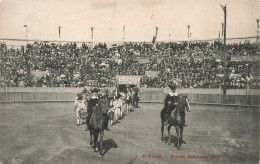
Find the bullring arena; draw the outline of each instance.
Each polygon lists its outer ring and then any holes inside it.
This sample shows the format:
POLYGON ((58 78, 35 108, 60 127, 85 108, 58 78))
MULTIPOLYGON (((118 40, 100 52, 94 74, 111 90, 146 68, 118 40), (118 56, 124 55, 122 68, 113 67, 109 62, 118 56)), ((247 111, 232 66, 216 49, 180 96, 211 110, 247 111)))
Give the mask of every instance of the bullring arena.
MULTIPOLYGON (((76 126, 75 115, 73 112, 74 104, 70 102, 12 103, 4 103, 0 104, 0 130, 1 128, 0 139, 1 148, 0 161, 4 163, 112 163, 214 163, 258 163, 259 157, 259 109, 257 106, 227 105, 201 105, 193 102, 191 95, 189 95, 191 103, 191 112, 187 112, 186 119, 186 123, 188 126, 184 128, 184 142, 179 150, 175 147, 176 137, 175 128, 171 128, 171 146, 165 143, 168 137, 166 131, 164 135, 165 139, 161 142, 160 120, 159 113, 163 107, 163 103, 140 103, 140 108, 133 108, 131 105, 131 112, 126 114, 124 111, 124 117, 111 127, 111 131, 105 131, 103 143, 104 154, 104 158, 99 158, 98 153, 94 153, 93 148, 89 145, 90 139, 89 132, 85 131, 84 118, 82 126, 76 126)), ((140 98, 150 97, 154 97, 148 92, 143 91, 140 98)), ((158 93, 156 97, 158 100, 158 93)))
POLYGON ((216 164, 260 164, 260 114, 259 110, 260 104, 260 0, 101 0, 0 0, 0 164, 159 164, 216 164), (171 127, 170 134, 166 131, 171 127), (162 128, 165 132, 162 138, 162 128))

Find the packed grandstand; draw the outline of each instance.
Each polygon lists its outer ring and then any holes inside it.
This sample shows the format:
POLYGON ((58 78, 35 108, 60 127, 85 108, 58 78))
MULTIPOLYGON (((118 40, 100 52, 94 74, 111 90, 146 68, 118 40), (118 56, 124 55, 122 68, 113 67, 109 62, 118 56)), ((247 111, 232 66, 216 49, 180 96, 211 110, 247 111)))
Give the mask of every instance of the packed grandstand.
POLYGON ((105 43, 101 43, 94 45, 82 43, 69 43, 65 44, 40 42, 29 43, 16 49, 8 47, 3 41, 1 44, 0 54, 1 66, 1 79, 0 83, 1 87, 81 87, 87 85, 92 85, 100 87, 115 85, 115 77, 118 75, 134 75, 142 76, 141 83, 141 87, 154 88, 161 88, 174 81, 178 84, 180 88, 219 88, 223 86, 223 82, 225 67, 228 79, 227 82, 227 88, 260 88, 259 69, 259 56, 260 48, 259 44, 251 43, 227 44, 226 49, 223 43, 219 42, 204 42, 172 42, 168 43, 158 42, 155 47, 150 43, 126 43, 115 45, 108 47, 105 43))

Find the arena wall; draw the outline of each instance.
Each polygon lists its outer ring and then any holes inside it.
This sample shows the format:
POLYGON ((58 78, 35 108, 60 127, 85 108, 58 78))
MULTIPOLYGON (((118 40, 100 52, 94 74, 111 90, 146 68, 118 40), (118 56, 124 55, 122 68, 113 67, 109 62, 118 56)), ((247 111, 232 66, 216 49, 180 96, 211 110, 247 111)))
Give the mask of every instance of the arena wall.
MULTIPOLYGON (((222 89, 196 89, 186 88, 184 89, 179 89, 176 91, 183 94, 187 94, 190 100, 190 103, 200 104, 233 105, 239 105, 244 106, 248 105, 253 106, 260 106, 260 89, 238 89, 228 90, 226 96, 222 95, 222 89)), ((76 94, 82 91, 82 88, 42 88, 38 87, 26 88, 12 88, 0 88, 0 103, 35 102, 71 102, 75 100, 76 94)), ((169 91, 168 89, 158 88, 141 88, 140 97, 141 95, 141 102, 147 102, 162 103, 166 95, 169 91)))

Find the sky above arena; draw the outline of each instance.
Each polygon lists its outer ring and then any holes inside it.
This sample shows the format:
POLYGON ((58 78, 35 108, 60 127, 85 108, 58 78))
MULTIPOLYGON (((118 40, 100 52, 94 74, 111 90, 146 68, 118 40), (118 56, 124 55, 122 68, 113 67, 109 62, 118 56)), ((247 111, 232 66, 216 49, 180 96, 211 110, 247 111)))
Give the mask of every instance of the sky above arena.
POLYGON ((61 40, 87 41, 91 41, 91 27, 94 27, 94 41, 123 41, 123 27, 125 24, 125 41, 151 41, 154 34, 155 36, 155 27, 158 26, 158 41, 164 41, 187 40, 187 25, 190 25, 190 31, 192 34, 192 39, 210 39, 217 38, 224 18, 223 11, 220 4, 227 5, 227 38, 238 37, 255 36, 257 29, 256 19, 260 19, 260 0, 76 0, 0 0, 0 38, 8 38, 25 39, 25 24, 28 28, 28 39, 51 40, 59 40, 58 35, 58 26, 61 26, 61 40))

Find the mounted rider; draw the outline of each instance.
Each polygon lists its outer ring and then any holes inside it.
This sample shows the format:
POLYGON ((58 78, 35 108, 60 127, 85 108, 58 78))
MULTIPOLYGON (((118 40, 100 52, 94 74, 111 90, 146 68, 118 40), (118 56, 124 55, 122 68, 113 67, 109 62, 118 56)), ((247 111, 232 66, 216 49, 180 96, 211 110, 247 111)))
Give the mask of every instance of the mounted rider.
POLYGON ((168 109, 166 108, 171 107, 175 108, 178 104, 177 103, 177 96, 179 95, 177 91, 176 93, 176 89, 177 87, 175 83, 173 84, 168 85, 168 86, 171 90, 167 95, 164 102, 165 102, 165 103, 164 109, 168 109))
MULTIPOLYGON (((87 110, 86 125, 87 125, 85 130, 88 131, 89 127, 88 127, 90 119, 92 116, 96 106, 98 105, 99 98, 98 93, 99 93, 99 89, 95 88, 91 91, 92 93, 87 105, 87 110)), ((107 131, 111 131, 110 130, 107 124, 108 124, 108 116, 105 116, 107 121, 106 125, 105 126, 107 131)))
MULTIPOLYGON (((167 113, 169 117, 170 115, 173 117, 174 117, 173 112, 177 107, 178 105, 179 94, 180 93, 176 92, 177 85, 174 83, 167 86, 172 90, 167 94, 167 95, 164 102, 165 102, 164 109, 165 110, 169 113, 167 113), (173 109, 171 110, 168 109, 173 109)), ((185 113, 184 114, 184 126, 188 126, 186 125, 185 124, 185 113)), ((185 110, 183 111, 185 112, 185 110)))

